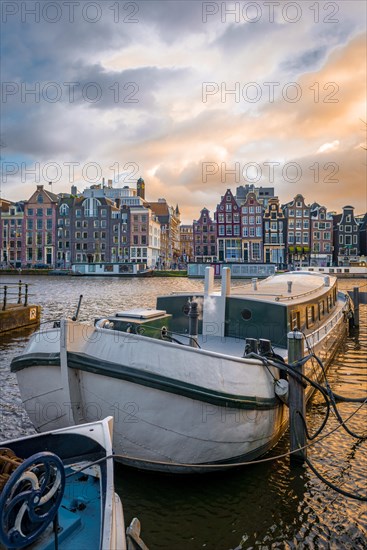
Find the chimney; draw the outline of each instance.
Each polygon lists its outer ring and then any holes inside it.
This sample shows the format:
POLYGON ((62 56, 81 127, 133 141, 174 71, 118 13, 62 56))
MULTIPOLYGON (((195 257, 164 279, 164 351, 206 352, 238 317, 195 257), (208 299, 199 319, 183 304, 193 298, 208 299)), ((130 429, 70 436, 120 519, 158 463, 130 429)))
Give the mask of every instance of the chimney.
POLYGON ((120 209, 121 200, 120 198, 116 198, 115 203, 116 207, 120 209))
POLYGON ((74 184, 72 187, 71 185, 71 195, 72 195, 76 196, 77 194, 77 188, 74 184))
POLYGON ((108 179, 108 188, 112 188, 112 179, 108 179))
POLYGON ((43 185, 37 185, 37 191, 42 191, 44 187, 43 185))

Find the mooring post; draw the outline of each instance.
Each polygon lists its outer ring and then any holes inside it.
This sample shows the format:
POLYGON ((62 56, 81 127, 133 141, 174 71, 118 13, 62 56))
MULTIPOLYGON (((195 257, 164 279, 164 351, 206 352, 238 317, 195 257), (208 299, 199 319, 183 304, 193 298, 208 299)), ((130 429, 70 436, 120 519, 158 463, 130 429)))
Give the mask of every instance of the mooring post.
MULTIPOLYGON (((307 451, 305 447, 306 443, 306 434, 304 424, 301 416, 306 419, 306 411, 303 379, 289 376, 289 416, 290 430, 291 462, 296 463, 304 462, 307 455, 307 451)), ((304 347, 303 334, 297 330, 288 333, 287 337, 288 341, 288 362, 290 366, 304 357, 304 347)), ((301 375, 303 374, 303 365, 293 367, 293 370, 301 375)))
POLYGON ((189 326, 190 346, 196 348, 198 347, 197 337, 198 339, 198 321, 199 315, 198 310, 198 306, 197 302, 191 302, 190 306, 189 315, 189 326))
POLYGON ((4 285, 3 296, 3 305, 2 310, 4 311, 6 309, 7 295, 7 287, 8 286, 4 285))
POLYGON ((26 282, 25 287, 25 291, 24 306, 27 306, 28 302, 28 285, 26 282))
POLYGON ((18 304, 21 304, 22 286, 22 283, 20 279, 18 283, 18 304))
POLYGON ((359 327, 359 302, 360 304, 359 295, 359 287, 354 287, 353 290, 353 295, 354 315, 354 325, 355 327, 359 327))

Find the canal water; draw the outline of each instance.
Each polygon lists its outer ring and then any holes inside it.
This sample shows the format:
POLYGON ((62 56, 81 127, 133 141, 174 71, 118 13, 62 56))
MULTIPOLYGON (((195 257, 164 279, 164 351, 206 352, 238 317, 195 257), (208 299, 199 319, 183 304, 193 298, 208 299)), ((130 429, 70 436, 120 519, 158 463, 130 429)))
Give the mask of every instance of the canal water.
MULTIPOLYGON (((116 487, 124 506, 126 524, 136 515, 141 521, 143 539, 151 550, 195 550, 204 548, 210 550, 249 549, 361 549, 367 547, 367 504, 341 495, 324 485, 306 465, 292 468, 288 458, 215 474, 178 477, 137 471, 120 465, 116 466, 116 487)), ((22 277, 23 282, 28 282, 33 301, 42 305, 42 320, 73 316, 80 294, 84 295, 80 315, 80 321, 88 322, 95 317, 102 316, 135 306, 154 307, 156 295, 185 290, 202 290, 203 281, 180 278, 122 279, 57 277, 22 277)), ((339 425, 332 414, 323 433, 332 432, 329 436, 317 443, 308 450, 308 456, 319 471, 334 484, 346 491, 366 496, 367 443, 353 438, 342 429, 333 430, 339 425)), ((23 409, 15 377, 9 370, 11 359, 23 350, 32 331, 22 330, 3 336, 1 340, 0 389, 0 441, 33 433, 34 429, 23 409)), ((328 376, 332 388, 336 393, 352 397, 365 396, 367 389, 367 306, 361 306, 360 329, 353 330, 341 347, 330 368, 328 376)), ((338 407, 343 419, 356 412, 347 425, 359 435, 367 430, 367 405, 361 406, 357 403, 340 403, 338 407)), ((313 433, 321 423, 325 410, 323 400, 315 396, 308 410, 307 417, 309 429, 313 433)), ((340 280, 339 288, 346 290, 358 286, 367 291, 366 279, 340 280)), ((287 433, 270 455, 281 455, 290 449, 287 433)), ((0 276, 0 284, 17 279, 0 276)), ((242 285, 242 281, 235 281, 233 285, 242 285)))

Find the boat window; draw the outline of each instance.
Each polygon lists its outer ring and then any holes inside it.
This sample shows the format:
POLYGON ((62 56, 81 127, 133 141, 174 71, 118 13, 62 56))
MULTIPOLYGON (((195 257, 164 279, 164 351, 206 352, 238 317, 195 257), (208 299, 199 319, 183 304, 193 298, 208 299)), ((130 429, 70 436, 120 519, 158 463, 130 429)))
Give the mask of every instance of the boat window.
POLYGON ((347 273, 351 272, 350 271, 349 269, 345 268, 344 272, 347 273))
POLYGON ((300 312, 298 311, 291 311, 290 314, 290 330, 293 330, 300 329, 300 312))
POLYGON ((327 298, 328 302, 328 311, 330 311, 331 310, 333 305, 332 300, 332 296, 330 293, 327 298))
POLYGON ((104 268, 104 272, 113 272, 113 265, 105 265, 104 268))
POLYGON ((307 328, 309 328, 313 326, 315 320, 314 311, 314 306, 307 306, 306 311, 306 316, 307 328))
POLYGON ((241 315, 242 319, 246 321, 251 319, 252 317, 252 311, 248 309, 244 309, 241 311, 241 315))
POLYGON ((319 320, 321 320, 325 313, 325 308, 324 301, 320 301, 322 302, 319 302, 318 307, 319 305, 319 320))

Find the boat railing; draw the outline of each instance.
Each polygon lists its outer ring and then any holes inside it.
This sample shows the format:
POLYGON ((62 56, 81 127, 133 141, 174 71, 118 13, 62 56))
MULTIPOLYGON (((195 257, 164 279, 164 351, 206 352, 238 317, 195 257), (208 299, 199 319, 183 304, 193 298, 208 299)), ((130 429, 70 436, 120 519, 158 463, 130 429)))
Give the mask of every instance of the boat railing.
POLYGON ((276 301, 291 300, 300 298, 314 293, 321 290, 322 288, 326 288, 324 282, 323 284, 315 288, 305 292, 298 294, 290 296, 282 295, 274 297, 276 301))
POLYGON ((344 317, 345 309, 345 305, 343 305, 325 324, 314 331, 308 335, 306 337, 307 342, 311 347, 317 344, 326 337, 340 320, 341 317, 344 317))

